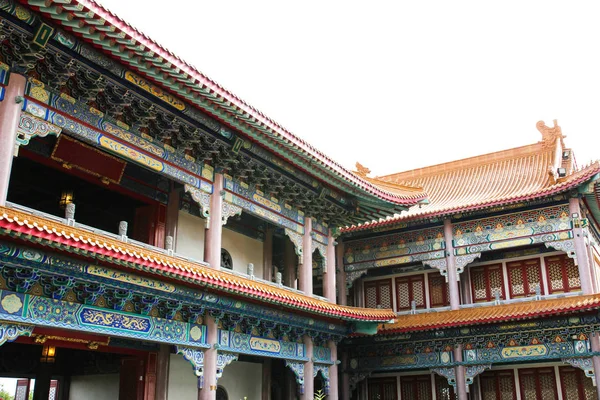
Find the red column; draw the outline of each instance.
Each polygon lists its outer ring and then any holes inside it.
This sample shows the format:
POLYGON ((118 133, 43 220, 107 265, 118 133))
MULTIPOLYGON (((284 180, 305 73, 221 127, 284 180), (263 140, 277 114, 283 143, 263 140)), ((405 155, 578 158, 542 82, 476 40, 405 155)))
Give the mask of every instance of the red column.
POLYGON ((336 262, 338 270, 337 276, 338 300, 338 304, 343 305, 347 305, 347 301, 346 274, 344 268, 343 258, 344 256, 344 246, 341 238, 338 238, 338 243, 336 247, 336 262))
POLYGON ((217 357, 217 350, 215 346, 217 342, 217 324, 214 318, 207 313, 204 320, 207 327, 207 342, 211 347, 204 352, 203 381, 203 388, 198 390, 198 400, 215 400, 216 396, 217 382, 216 383, 217 357))
POLYGON ((284 261, 285 265, 284 270, 285 273, 284 278, 285 285, 296 290, 297 286, 296 266, 297 256, 293 244, 290 240, 286 239, 285 241, 284 256, 284 261))
POLYGON ((307 217, 305 220, 305 230, 303 240, 303 244, 302 263, 299 267, 299 290, 304 292, 307 296, 312 296, 313 292, 312 281, 312 239, 311 235, 312 229, 312 219, 307 217))
POLYGON ((167 400, 168 394, 169 366, 170 368, 170 345, 165 344, 161 344, 160 349, 158 354, 156 372, 156 393, 155 400, 167 400))
POLYGON ((454 250, 452 240, 453 236, 451 220, 447 219, 444 222, 444 233, 446 248, 447 276, 449 284, 450 304, 452 310, 458 310, 460 303, 459 292, 457 274, 454 255, 454 250))
POLYGON ((346 399, 350 399, 351 392, 350 389, 349 375, 346 371, 348 368, 348 354, 343 352, 341 355, 342 361, 342 380, 341 384, 340 389, 341 398, 345 400, 346 399))
POLYGON ((338 384, 338 377, 337 350, 337 346, 335 342, 330 340, 328 342, 328 346, 331 352, 331 360, 335 363, 329 367, 329 382, 330 388, 328 398, 328 400, 338 400, 339 391, 338 384))
POLYGON ((5 87, 4 99, 0 103, 0 206, 5 206, 7 197, 14 152, 16 133, 21 113, 23 102, 17 103, 15 98, 24 96, 24 92, 26 81, 26 77, 14 73, 10 73, 8 86, 5 87))
POLYGON ((331 303, 336 304, 336 262, 335 241, 330 228, 328 237, 327 254, 327 270, 324 276, 324 295, 331 303))
MULTIPOLYGON (((456 384, 457 392, 457 400, 468 400, 467 389, 466 391, 465 371, 465 367, 461 365, 455 367, 456 384)), ((462 345, 457 345, 454 349, 454 360, 457 362, 463 362, 462 351, 462 345)))
POLYGON ((314 370, 312 358, 313 358, 313 343, 311 337, 305 334, 304 339, 305 350, 308 360, 305 364, 304 371, 304 394, 300 395, 300 400, 313 400, 314 396, 314 379, 313 374, 314 370))
POLYGON ((222 240, 222 207, 223 201, 221 193, 223 190, 223 175, 220 173, 215 173, 215 179, 213 185, 213 192, 211 195, 210 204, 209 225, 205 237, 205 261, 214 269, 220 269, 222 240))
POLYGON ((588 259, 588 254, 585 243, 584 233, 580 224, 576 220, 581 219, 582 217, 580 206, 578 198, 569 198, 569 210, 572 216, 573 214, 577 214, 578 218, 574 220, 573 232, 577 264, 581 283, 581 287, 584 294, 593 294, 593 288, 591 274, 591 264, 588 259))
POLYGON ((262 366, 262 383, 261 392, 262 400, 271 400, 271 382, 272 360, 269 358, 264 358, 262 366))

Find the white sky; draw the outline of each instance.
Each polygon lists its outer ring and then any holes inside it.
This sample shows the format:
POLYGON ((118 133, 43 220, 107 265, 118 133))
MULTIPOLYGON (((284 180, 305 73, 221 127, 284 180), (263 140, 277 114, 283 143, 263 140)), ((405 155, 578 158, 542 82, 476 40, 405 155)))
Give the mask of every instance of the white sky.
POLYGON ((594 1, 363 1, 269 1, 99 0, 102 4, 246 101, 349 168, 358 160, 378 175, 405 170, 537 142, 541 137, 534 124, 542 118, 550 126, 556 118, 581 165, 600 157, 599 113, 600 109, 600 2, 594 1))

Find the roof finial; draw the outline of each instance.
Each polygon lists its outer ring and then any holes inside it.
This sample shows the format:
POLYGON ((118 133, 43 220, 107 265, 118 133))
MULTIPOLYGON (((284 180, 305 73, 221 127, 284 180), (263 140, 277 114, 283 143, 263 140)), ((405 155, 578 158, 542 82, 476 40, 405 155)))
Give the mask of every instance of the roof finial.
POLYGON ((364 178, 365 177, 370 174, 371 170, 364 166, 358 162, 356 162, 355 167, 356 165, 356 169, 355 174, 364 178))
POLYGON ((544 121, 538 121, 536 125, 537 129, 539 130, 542 135, 542 143, 544 148, 549 147, 553 147, 557 139, 562 139, 565 137, 562 133, 561 127, 557 125, 557 121, 556 118, 553 122, 553 127, 547 127, 544 121))

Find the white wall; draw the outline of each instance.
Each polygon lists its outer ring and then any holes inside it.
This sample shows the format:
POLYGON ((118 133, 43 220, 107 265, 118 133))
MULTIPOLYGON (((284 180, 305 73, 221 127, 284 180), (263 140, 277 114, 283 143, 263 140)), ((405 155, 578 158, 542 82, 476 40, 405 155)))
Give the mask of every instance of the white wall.
POLYGON ((199 217, 194 216, 184 211, 179 211, 178 220, 176 246, 175 252, 181 255, 195 259, 199 261, 204 261, 204 255, 205 220, 199 217))
POLYGON ((107 375, 92 375, 72 376, 71 379, 69 394, 69 400, 94 400, 119 399, 119 384, 120 378, 119 374, 109 374, 107 375))
MULTIPOLYGON (((248 400, 261 400, 262 372, 262 364, 242 362, 234 362, 225 368, 223 376, 218 380, 218 385, 224 387, 228 394, 230 400, 234 400, 243 399, 245 395, 248 400)), ((168 400, 197 400, 197 379, 194 374, 192 366, 180 355, 171 355, 170 362, 168 392, 168 400)))
POLYGON ((244 399, 244 395, 249 400, 260 400, 262 388, 262 364, 243 362, 234 362, 225 368, 222 378, 218 382, 219 385, 224 387, 228 394, 230 400, 244 399))
POLYGON ((222 247, 229 252, 233 260, 233 270, 246 273, 248 263, 254 263, 254 275, 262 278, 263 274, 263 242, 243 235, 225 228, 223 229, 222 242, 222 247))

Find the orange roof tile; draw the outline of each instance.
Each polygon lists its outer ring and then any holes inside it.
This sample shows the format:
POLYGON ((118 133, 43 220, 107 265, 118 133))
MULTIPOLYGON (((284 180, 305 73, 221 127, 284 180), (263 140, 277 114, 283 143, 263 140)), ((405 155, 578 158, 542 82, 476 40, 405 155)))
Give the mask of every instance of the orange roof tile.
POLYGON ((378 334, 390 334, 414 331, 428 330, 470 325, 485 324, 514 320, 527 319, 572 312, 600 309, 600 293, 592 295, 583 295, 541 300, 534 300, 521 302, 461 309, 436 312, 423 313, 399 316, 396 322, 389 324, 381 324, 378 334))
POLYGON ((345 229, 349 231, 391 225, 399 221, 412 220, 458 212, 470 211, 493 206, 512 203, 550 195, 568 190, 591 178, 600 171, 600 163, 596 162, 579 170, 575 170, 571 152, 567 160, 563 159, 564 142, 560 127, 548 128, 541 120, 537 127, 542 133, 542 141, 534 144, 427 167, 388 175, 376 178, 377 180, 414 187, 422 187, 428 196, 429 203, 414 207, 396 217, 345 229), (566 167, 566 177, 559 177, 556 172, 558 167, 566 167))
POLYGON ((393 310, 359 308, 334 304, 288 290, 284 287, 278 287, 247 278, 240 277, 227 271, 213 269, 204 264, 191 262, 150 249, 97 234, 84 229, 73 227, 50 219, 37 216, 10 208, 0 207, 0 235, 8 235, 32 242, 90 256, 112 263, 128 266, 151 273, 186 281, 201 287, 207 287, 220 292, 253 299, 262 302, 344 320, 382 322, 396 318, 393 310))

